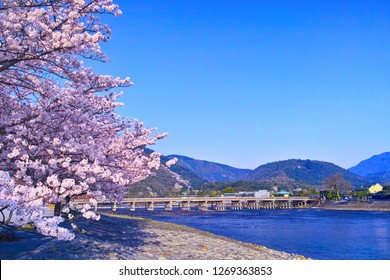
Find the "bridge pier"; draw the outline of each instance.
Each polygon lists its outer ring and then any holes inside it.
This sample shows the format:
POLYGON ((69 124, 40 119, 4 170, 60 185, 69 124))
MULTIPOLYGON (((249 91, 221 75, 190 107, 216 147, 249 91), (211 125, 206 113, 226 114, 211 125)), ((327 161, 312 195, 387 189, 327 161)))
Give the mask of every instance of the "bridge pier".
POLYGON ((130 202, 130 211, 132 211, 132 212, 136 210, 135 204, 137 203, 133 202, 130 202))
POLYGON ((117 203, 115 200, 111 205, 111 210, 112 212, 116 212, 117 208, 117 203))
POLYGON ((165 203, 165 205, 164 210, 168 211, 172 211, 173 207, 173 205, 171 201, 167 202, 169 203, 165 203))
POLYGON ((248 201, 248 209, 255 210, 260 208, 260 204, 257 200, 255 201, 248 201))
POLYGON ((275 201, 273 200, 271 201, 265 202, 265 206, 263 206, 267 209, 275 209, 276 205, 275 206, 275 201))
POLYGON ((265 207, 267 209, 275 209, 277 207, 276 204, 275 200, 270 201, 266 202, 265 207))
POLYGON ((209 208, 208 203, 208 201, 204 201, 206 202, 201 202, 199 208, 199 210, 204 211, 208 211, 208 206, 209 208))
POLYGON ((243 208, 242 202, 240 201, 233 201, 232 200, 231 205, 232 210, 242 210, 243 208))
POLYGON ((154 203, 152 202, 147 202, 146 207, 148 211, 154 211, 154 203))
POLYGON ((226 210, 226 206, 224 202, 223 201, 221 202, 217 202, 215 208, 217 211, 224 211, 226 210))
POLYGON ((290 200, 286 201, 281 201, 279 204, 279 208, 284 209, 288 209, 292 208, 292 206, 290 200))
POLYGON ((279 208, 284 209, 288 209, 290 208, 290 204, 289 201, 283 201, 279 202, 279 208))
POLYGON ((190 209, 190 202, 184 201, 181 203, 181 209, 184 211, 189 211, 190 209))

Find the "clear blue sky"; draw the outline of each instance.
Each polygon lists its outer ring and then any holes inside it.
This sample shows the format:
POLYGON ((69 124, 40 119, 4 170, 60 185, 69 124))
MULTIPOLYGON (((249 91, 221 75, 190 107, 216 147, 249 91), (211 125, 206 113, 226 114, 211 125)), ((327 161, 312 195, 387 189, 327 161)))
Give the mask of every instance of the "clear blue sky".
POLYGON ((243 0, 205 1, 117 0, 123 12, 122 16, 109 18, 108 22, 112 27, 112 39, 102 47, 111 59, 110 63, 96 67, 98 72, 132 78, 136 86, 125 89, 125 95, 121 100, 127 105, 118 111, 123 116, 136 117, 145 122, 147 127, 158 127, 160 132, 168 132, 169 136, 152 148, 166 155, 172 153, 223 163, 242 168, 253 168, 268 162, 293 158, 324 160, 348 168, 369 157, 390 150, 390 1, 330 1, 249 1, 243 0))

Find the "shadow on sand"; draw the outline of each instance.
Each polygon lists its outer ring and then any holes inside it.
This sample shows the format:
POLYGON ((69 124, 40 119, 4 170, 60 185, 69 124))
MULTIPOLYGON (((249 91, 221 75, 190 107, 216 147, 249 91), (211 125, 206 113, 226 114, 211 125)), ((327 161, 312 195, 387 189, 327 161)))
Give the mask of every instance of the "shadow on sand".
MULTIPOLYGON (((71 241, 63 241, 48 237, 42 236, 33 232, 19 231, 12 231, 17 240, 12 240, 8 242, 0 242, 0 260, 27 259, 104 259, 104 256, 110 254, 117 248, 121 248, 125 247, 130 252, 134 252, 144 245, 146 238, 153 238, 153 235, 144 230, 148 221, 137 219, 128 219, 112 217, 101 215, 101 219, 98 221, 87 220, 81 217, 77 219, 77 224, 80 231, 76 233, 75 239, 71 241)), ((1 231, 6 232, 2 228, 1 231)))

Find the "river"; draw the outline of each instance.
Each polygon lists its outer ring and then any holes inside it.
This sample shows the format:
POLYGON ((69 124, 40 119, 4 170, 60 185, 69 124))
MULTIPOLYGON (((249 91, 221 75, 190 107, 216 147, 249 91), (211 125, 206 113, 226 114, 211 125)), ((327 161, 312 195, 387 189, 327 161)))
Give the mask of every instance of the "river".
POLYGON ((129 215, 180 224, 238 240, 261 245, 277 250, 303 255, 312 259, 333 260, 390 260, 390 212, 370 211, 337 211, 316 209, 262 210, 225 211, 221 212, 211 211, 206 212, 196 211, 165 211, 161 210, 149 211, 137 209, 134 213, 124 209, 118 209, 119 213, 125 213, 129 215))

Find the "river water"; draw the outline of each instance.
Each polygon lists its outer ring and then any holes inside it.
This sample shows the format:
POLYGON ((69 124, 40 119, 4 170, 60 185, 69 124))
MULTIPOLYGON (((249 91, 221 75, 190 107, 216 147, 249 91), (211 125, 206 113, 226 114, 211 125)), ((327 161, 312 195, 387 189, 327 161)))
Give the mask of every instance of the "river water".
POLYGON ((390 212, 370 211, 338 211, 314 209, 266 210, 267 209, 254 210, 232 211, 227 210, 222 212, 210 211, 206 212, 198 211, 165 211, 161 210, 149 211, 138 209, 133 213, 126 209, 118 209, 119 213, 125 213, 131 216, 136 216, 180 224, 238 240, 261 245, 277 250, 303 255, 312 259, 335 260, 390 260, 390 212))

